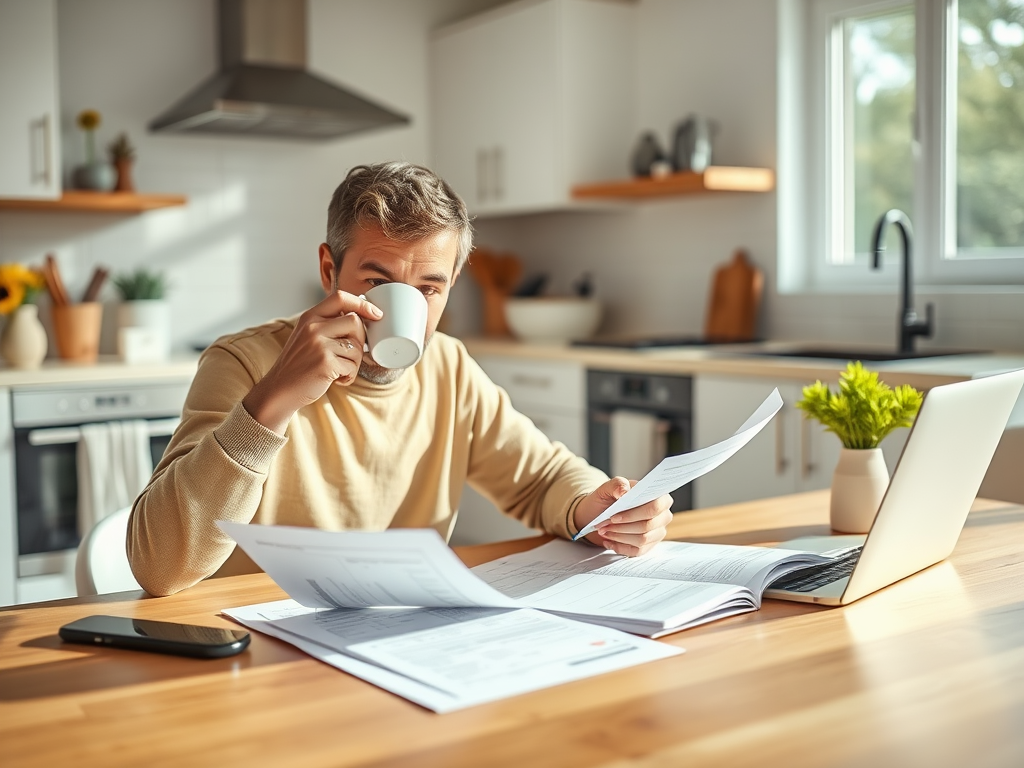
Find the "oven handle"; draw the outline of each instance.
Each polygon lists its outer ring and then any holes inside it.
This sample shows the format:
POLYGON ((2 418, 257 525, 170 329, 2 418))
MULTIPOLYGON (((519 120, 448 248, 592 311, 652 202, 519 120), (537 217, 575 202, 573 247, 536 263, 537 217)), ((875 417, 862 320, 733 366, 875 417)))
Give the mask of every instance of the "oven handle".
MULTIPOLYGON (((62 427, 58 428, 35 429, 27 433, 28 443, 33 446, 41 446, 72 443, 77 443, 81 437, 81 431, 79 427, 62 427)), ((166 418, 147 421, 148 430, 151 437, 171 435, 180 423, 180 418, 166 418)))

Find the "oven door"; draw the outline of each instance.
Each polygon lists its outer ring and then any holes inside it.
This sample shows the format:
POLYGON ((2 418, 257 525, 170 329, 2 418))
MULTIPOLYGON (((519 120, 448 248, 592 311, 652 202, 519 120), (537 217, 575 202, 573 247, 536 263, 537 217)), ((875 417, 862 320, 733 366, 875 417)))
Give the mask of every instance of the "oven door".
MULTIPOLYGON (((77 426, 52 428, 14 429, 19 576, 31 576, 54 572, 54 565, 46 554, 76 549, 79 542, 77 517, 78 501, 77 455, 79 432, 77 426)), ((163 455, 178 419, 149 420, 151 434, 150 447, 154 468, 163 455)))

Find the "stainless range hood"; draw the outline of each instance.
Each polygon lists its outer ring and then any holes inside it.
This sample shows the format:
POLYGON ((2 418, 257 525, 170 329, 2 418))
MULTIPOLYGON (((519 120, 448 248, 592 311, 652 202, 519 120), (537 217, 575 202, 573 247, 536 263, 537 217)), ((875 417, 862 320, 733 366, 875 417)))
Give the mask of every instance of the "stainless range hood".
POLYGON ((218 0, 221 69, 148 125, 153 132, 191 132, 307 139, 329 139, 387 126, 409 124, 408 118, 306 71, 306 0, 218 0))

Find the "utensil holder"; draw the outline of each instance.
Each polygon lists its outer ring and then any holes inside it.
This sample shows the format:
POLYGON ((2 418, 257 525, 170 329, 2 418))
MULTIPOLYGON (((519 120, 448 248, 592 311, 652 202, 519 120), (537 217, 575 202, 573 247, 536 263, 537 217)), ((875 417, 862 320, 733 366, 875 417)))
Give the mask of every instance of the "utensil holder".
POLYGON ((59 358, 69 361, 86 363, 95 362, 98 356, 103 307, 100 302, 84 302, 76 304, 56 305, 52 306, 52 317, 59 358))

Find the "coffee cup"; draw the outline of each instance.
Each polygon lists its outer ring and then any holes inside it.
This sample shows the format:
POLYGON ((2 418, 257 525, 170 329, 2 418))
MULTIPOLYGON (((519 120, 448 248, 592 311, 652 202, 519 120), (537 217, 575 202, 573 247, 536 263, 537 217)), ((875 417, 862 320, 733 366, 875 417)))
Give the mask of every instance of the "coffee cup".
POLYGON ((406 368, 415 364, 422 354, 427 326, 427 301, 419 290, 405 283, 395 282, 378 285, 366 292, 365 299, 381 309, 384 316, 379 320, 365 322, 368 350, 371 357, 381 367, 394 369, 406 368))

